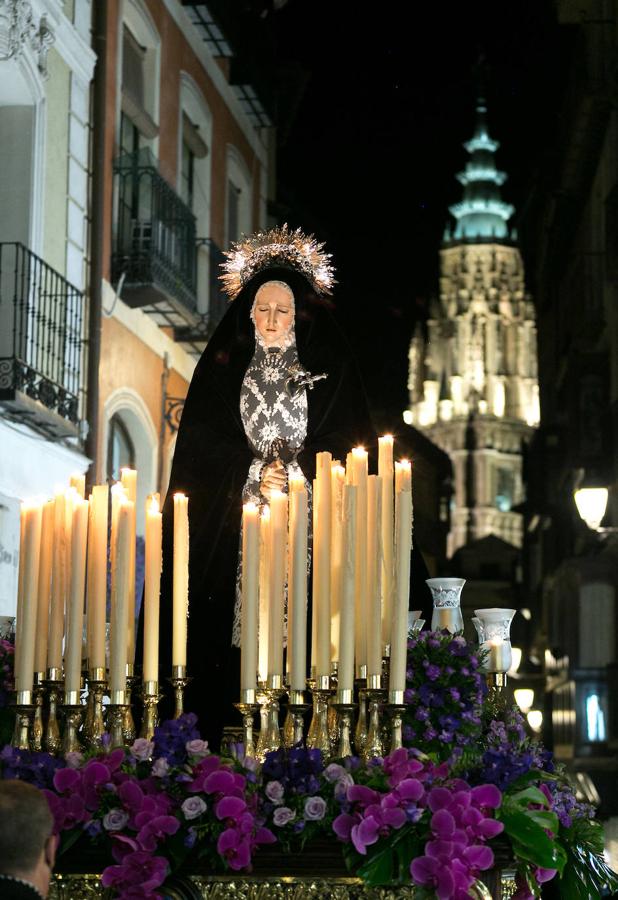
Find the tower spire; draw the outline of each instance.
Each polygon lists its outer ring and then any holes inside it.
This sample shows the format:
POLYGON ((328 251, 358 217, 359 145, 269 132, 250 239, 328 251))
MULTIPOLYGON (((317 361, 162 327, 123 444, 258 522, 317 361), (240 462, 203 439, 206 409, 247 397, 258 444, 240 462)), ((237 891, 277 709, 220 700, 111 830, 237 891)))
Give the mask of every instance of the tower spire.
POLYGON ((480 91, 476 103, 476 124, 472 139, 465 143, 464 147, 470 157, 463 172, 458 173, 457 178, 464 187, 462 200, 448 209, 457 222, 451 240, 459 242, 494 241, 509 239, 508 221, 514 212, 514 207, 502 200, 500 188, 507 178, 506 174, 496 168, 495 154, 500 144, 489 136, 487 121, 487 106, 483 95, 480 91))

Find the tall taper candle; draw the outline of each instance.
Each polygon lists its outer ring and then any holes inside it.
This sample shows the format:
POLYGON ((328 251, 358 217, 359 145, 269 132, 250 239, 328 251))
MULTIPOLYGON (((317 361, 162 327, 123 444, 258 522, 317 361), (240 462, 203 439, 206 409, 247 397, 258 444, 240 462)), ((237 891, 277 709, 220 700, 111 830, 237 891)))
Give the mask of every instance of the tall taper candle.
POLYGON ((38 594, 38 604, 35 649, 34 672, 45 672, 47 663, 47 654, 50 602, 54 528, 54 517, 55 505, 53 500, 46 502, 43 507, 39 565, 38 594))
POLYGON ((339 661, 340 612, 341 594, 342 562, 343 496, 343 489, 345 481, 345 469, 340 465, 333 464, 331 470, 331 485, 332 489, 331 506, 331 573, 330 588, 331 610, 331 663, 339 661))
POLYGON ((378 473, 382 479, 382 499, 381 522, 382 554, 381 579, 382 615, 382 642, 384 647, 390 643, 390 628, 392 616, 394 584, 394 557, 393 553, 394 543, 394 481, 393 452, 394 440, 392 435, 384 435, 378 439, 379 448, 378 473))
POLYGON ((269 587, 270 569, 270 526, 271 518, 269 505, 265 505, 262 509, 260 520, 259 580, 259 605, 258 628, 258 670, 260 682, 266 682, 268 674, 269 629, 270 607, 270 591, 269 587))
POLYGON ((289 495, 290 510, 289 533, 288 615, 288 635, 287 646, 290 687, 292 691, 304 691, 306 681, 307 599, 307 554, 308 532, 308 496, 304 487, 294 490, 289 495))
POLYGON ((332 454, 328 452, 321 452, 316 455, 317 507, 317 531, 314 535, 314 544, 313 563, 314 567, 313 582, 313 593, 316 622, 315 634, 317 643, 315 660, 316 666, 316 677, 321 678, 330 675, 330 632, 331 628, 330 619, 331 538, 331 477, 332 454))
POLYGON ((23 614, 22 610, 23 604, 24 575, 25 567, 25 535, 28 506, 23 503, 20 506, 20 526, 19 549, 18 586, 17 605, 15 623, 15 636, 14 659, 19 656, 20 638, 20 628, 23 618, 23 614))
POLYGON ((245 691, 254 691, 256 687, 258 636, 259 570, 259 509, 255 503, 247 503, 243 505, 242 562, 241 650, 241 699, 245 691))
POLYGON ((83 499, 85 498, 85 475, 81 474, 75 474, 70 477, 70 486, 74 488, 79 496, 83 499))
POLYGON ((405 691, 408 612, 410 581, 410 564, 412 540, 412 495, 410 490, 401 490, 396 494, 395 501, 396 531, 396 591, 391 633, 391 647, 389 693, 405 691))
POLYGON ((66 499, 64 491, 60 491, 55 494, 54 507, 54 532, 52 574, 52 595, 50 613, 48 653, 47 662, 48 667, 58 670, 62 668, 62 643, 64 634, 65 614, 65 601, 67 586, 66 517, 65 513, 66 499))
POLYGON ((272 491, 270 499, 271 523, 270 546, 270 577, 269 581, 270 599, 268 660, 268 679, 272 684, 272 679, 283 675, 283 636, 284 614, 284 597, 286 570, 287 522, 287 495, 279 491, 272 491))
POLYGON ((174 537, 173 560, 173 642, 172 667, 186 666, 188 601, 189 579, 189 538, 188 499, 183 493, 175 493, 174 498, 174 537))
POLYGON ((356 568, 355 564, 356 546, 356 502, 358 487, 346 484, 343 489, 342 567, 339 651, 338 682, 338 691, 353 689, 354 683, 355 614, 355 586, 356 568))
MULTIPOLYGON (((136 520, 132 524, 131 556, 130 561, 130 582, 128 632, 128 663, 133 665, 135 654, 135 634, 136 612, 135 581, 136 559, 136 520)), ((129 468, 121 468, 121 482, 125 489, 129 500, 134 504, 134 517, 137 510, 137 471, 129 468)))
POLYGON ((25 511, 24 534, 24 558, 23 593, 20 622, 16 625, 19 636, 18 652, 15 661, 15 688, 18 693, 32 691, 34 666, 35 636, 37 611, 39 564, 42 518, 42 504, 38 502, 24 503, 25 511))
POLYGON ((380 567, 381 555, 380 551, 381 521, 382 481, 380 476, 370 475, 367 482, 367 676, 375 678, 381 676, 382 658, 380 576, 380 567))
POLYGON ((367 661, 367 494, 368 460, 367 452, 361 447, 352 449, 352 472, 353 484, 357 487, 356 514, 357 521, 355 594, 356 598, 355 617, 355 650, 357 674, 365 669, 367 661))
POLYGON ((87 618, 89 644, 88 663, 90 669, 106 667, 106 613, 107 565, 108 502, 109 492, 108 485, 98 485, 93 487, 90 502, 88 549, 87 618))
POLYGON ((118 505, 117 518, 115 560, 116 570, 115 597, 112 603, 111 616, 110 679, 111 703, 118 703, 118 693, 126 691, 127 647, 127 631, 129 604, 130 574, 130 553, 132 518, 134 514, 133 504, 122 496, 118 505))
POLYGON ((73 506, 71 540, 71 573, 67 614, 67 637, 65 649, 65 695, 80 691, 83 633, 83 621, 85 586, 89 501, 77 496, 74 501, 73 506))
POLYGON ((151 494, 146 505, 145 566, 143 664, 143 682, 159 682, 159 619, 160 585, 162 566, 162 516, 157 498, 151 494))

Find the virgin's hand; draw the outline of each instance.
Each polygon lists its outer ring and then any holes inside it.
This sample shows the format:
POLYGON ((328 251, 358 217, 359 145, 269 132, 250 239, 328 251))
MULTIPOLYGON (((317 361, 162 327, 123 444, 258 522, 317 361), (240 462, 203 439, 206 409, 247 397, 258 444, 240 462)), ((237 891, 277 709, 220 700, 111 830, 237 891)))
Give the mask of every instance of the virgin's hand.
POLYGON ((271 492, 276 490, 281 491, 286 486, 287 477, 285 469, 280 460, 276 460, 264 468, 261 479, 260 490, 263 496, 270 500, 271 492))

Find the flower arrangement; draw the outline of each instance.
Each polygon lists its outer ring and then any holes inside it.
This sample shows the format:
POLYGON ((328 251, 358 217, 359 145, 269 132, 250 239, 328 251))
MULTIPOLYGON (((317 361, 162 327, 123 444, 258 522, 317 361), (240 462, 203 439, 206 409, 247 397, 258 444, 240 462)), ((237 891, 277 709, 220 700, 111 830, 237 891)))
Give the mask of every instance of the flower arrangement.
POLYGON ((157 900, 166 878, 199 860, 212 870, 246 871, 261 845, 276 843, 284 852, 297 852, 319 836, 339 840, 347 867, 371 885, 413 884, 419 897, 458 900, 468 896, 471 885, 493 866, 497 849, 511 858, 517 869, 517 900, 539 897, 545 880, 560 878, 560 896, 581 900, 618 888, 618 880, 603 861, 603 833, 591 807, 578 801, 566 776, 539 743, 527 736, 521 714, 501 695, 487 694, 476 649, 460 636, 429 632, 409 638, 405 746, 384 757, 362 763, 356 758, 327 762, 319 751, 298 747, 269 753, 260 767, 251 759, 226 759, 211 753, 197 731, 195 715, 187 714, 156 729, 153 741, 138 739, 130 747, 69 754, 64 760, 5 747, 0 752, 0 777, 28 780, 45 790, 65 850, 88 839, 106 862, 101 878, 103 885, 122 900, 157 900))

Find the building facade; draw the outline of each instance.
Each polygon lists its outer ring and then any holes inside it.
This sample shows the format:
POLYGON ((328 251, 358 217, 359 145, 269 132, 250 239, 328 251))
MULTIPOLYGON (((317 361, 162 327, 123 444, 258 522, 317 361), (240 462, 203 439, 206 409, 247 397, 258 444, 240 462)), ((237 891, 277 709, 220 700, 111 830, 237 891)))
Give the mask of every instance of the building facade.
MULTIPOLYGON (((618 666, 617 608, 618 572, 618 462, 616 458, 618 427, 618 179, 615 162, 618 151, 618 114, 616 104, 615 59, 618 50, 617 3, 592 0, 582 4, 558 2, 557 10, 569 56, 569 76, 565 81, 558 129, 546 169, 541 173, 522 222, 522 238, 535 286, 539 335, 539 379, 542 416, 525 465, 527 491, 525 556, 525 584, 535 616, 532 651, 543 665, 546 693, 544 738, 560 759, 568 764, 592 798, 601 797, 601 816, 617 815, 616 790, 618 734, 617 678, 618 666), (574 500, 575 489, 592 486, 609 488, 608 510, 599 530, 586 526, 578 514, 574 500)), ((618 859, 618 819, 606 828, 614 866, 618 859)))
POLYGON ((87 362, 84 339, 87 317, 88 250, 88 198, 90 86, 96 60, 90 42, 90 1, 60 3, 56 0, 33 3, 1 2, 0 8, 0 616, 14 614, 17 588, 20 500, 53 493, 56 484, 66 484, 73 471, 84 471, 88 464, 84 449, 85 423, 84 385, 87 362))
POLYGON ((222 253, 234 239, 268 225, 267 205, 273 194, 273 126, 251 83, 231 83, 232 48, 204 4, 165 0, 73 0, 32 3, 10 0, 0 4, 0 247, 2 254, 0 280, 0 391, 0 615, 11 615, 15 608, 20 499, 52 493, 55 485, 66 485, 71 473, 87 472, 91 484, 115 480, 122 465, 138 469, 137 532, 143 535, 145 499, 149 493, 166 490, 179 416, 195 364, 226 307, 217 280, 222 253))
POLYGON ((431 309, 426 332, 419 324, 412 339, 409 354, 409 407, 403 419, 421 430, 450 456, 455 473, 448 551, 449 557, 466 544, 494 535, 509 545, 522 546, 522 516, 515 508, 522 502, 522 444, 530 439, 539 417, 536 359, 536 332, 534 306, 526 290, 522 258, 509 222, 514 209, 501 199, 500 188, 507 176, 496 169, 495 154, 499 144, 489 136, 484 100, 478 100, 474 137, 464 145, 470 157, 464 171, 457 176, 463 187, 463 200, 449 208, 456 225, 446 230, 440 254, 440 292, 431 309))

